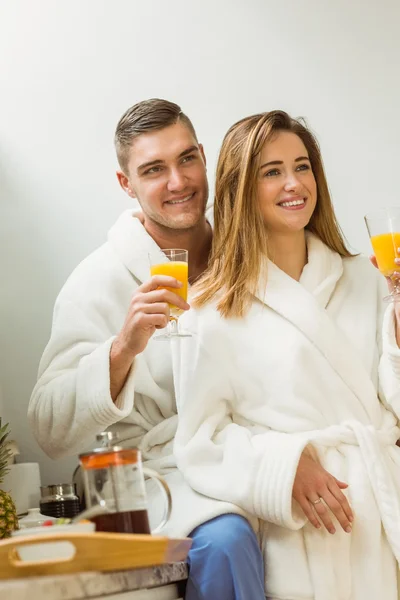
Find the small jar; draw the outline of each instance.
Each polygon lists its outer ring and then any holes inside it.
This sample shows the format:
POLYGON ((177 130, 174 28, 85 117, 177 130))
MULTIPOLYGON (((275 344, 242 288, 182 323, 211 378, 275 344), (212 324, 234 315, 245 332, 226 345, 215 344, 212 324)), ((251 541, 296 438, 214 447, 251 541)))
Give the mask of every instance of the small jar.
POLYGON ((80 511, 80 502, 75 490, 74 484, 55 484, 41 487, 41 491, 40 510, 42 514, 56 518, 74 518, 80 511))
POLYGON ((48 520, 53 522, 57 520, 53 517, 50 517, 41 513, 39 508, 32 508, 28 510, 28 514, 25 516, 19 519, 19 523, 20 529, 28 528, 37 527, 41 525, 48 520))

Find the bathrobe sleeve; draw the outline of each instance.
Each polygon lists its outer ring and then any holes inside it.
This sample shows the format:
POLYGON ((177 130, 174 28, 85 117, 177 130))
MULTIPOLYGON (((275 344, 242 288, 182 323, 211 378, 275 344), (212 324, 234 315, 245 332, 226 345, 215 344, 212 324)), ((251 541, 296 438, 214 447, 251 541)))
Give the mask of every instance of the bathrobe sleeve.
POLYGON ((183 340, 174 344, 172 349, 179 422, 175 442, 175 454, 178 466, 193 489, 212 498, 232 503, 261 519, 292 529, 300 529, 306 520, 301 510, 292 498, 292 490, 299 459, 306 443, 300 436, 272 431, 251 423, 251 415, 245 413, 246 397, 237 398, 235 392, 234 364, 226 351, 229 345, 211 321, 207 329, 189 340, 183 340))
POLYGON ((93 440, 96 434, 129 415, 133 408, 135 368, 131 368, 129 376, 115 404, 111 399, 110 388, 109 354, 114 337, 107 326, 107 314, 103 315, 89 306, 79 306, 70 300, 61 296, 56 302, 53 319, 52 334, 40 363, 38 380, 32 394, 28 410, 28 417, 38 443, 47 454, 53 458, 75 454, 93 440))

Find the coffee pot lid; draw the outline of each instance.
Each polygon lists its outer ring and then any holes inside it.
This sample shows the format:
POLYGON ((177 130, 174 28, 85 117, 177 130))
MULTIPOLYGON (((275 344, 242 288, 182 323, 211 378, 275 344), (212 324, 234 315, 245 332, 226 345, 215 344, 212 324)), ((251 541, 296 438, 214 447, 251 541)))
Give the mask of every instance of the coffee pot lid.
POLYGON ((117 445, 119 438, 118 433, 113 431, 104 431, 96 435, 96 441, 99 442, 99 447, 95 448, 92 450, 79 455, 79 458, 92 455, 93 454, 97 454, 114 452, 118 452, 123 450, 122 446, 117 445))
POLYGON ((117 432, 111 431, 104 431, 96 435, 96 441, 101 443, 100 444, 100 448, 108 448, 113 447, 115 443, 119 441, 119 436, 117 432))

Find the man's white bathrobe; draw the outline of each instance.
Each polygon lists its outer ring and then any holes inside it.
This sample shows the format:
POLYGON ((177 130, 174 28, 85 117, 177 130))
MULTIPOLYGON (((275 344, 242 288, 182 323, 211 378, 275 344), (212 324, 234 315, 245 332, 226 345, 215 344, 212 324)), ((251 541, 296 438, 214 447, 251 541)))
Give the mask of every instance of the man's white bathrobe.
POLYGON ((400 558, 400 449, 395 444, 400 435, 397 416, 400 412, 400 353, 395 340, 393 307, 389 307, 382 325, 382 298, 387 292, 384 280, 364 257, 342 259, 313 236, 308 236, 308 262, 298 283, 269 261, 267 285, 260 284, 248 315, 242 319, 221 319, 214 302, 182 317, 182 325, 193 332, 192 339, 184 339, 173 349, 178 409, 180 420, 175 440, 175 452, 178 464, 189 484, 200 493, 237 505, 261 520, 266 568, 267 597, 283 600, 397 600, 398 562, 400 558), (307 444, 328 471, 349 485, 347 495, 355 515, 352 534, 346 534, 337 523, 337 533, 332 535, 311 526, 292 497, 292 488, 300 455, 307 444))
MULTIPOLYGON (((132 296, 139 285, 150 278, 150 261, 167 261, 166 257, 131 210, 123 213, 109 232, 107 242, 83 261, 72 273, 58 296, 54 311, 51 337, 40 363, 38 380, 31 397, 28 414, 30 423, 38 443, 47 454, 54 458, 76 454, 95 446, 95 435, 106 429, 117 431, 126 446, 138 446, 146 464, 163 474, 171 488, 173 504, 172 517, 164 532, 173 535, 185 535, 198 525, 211 518, 230 511, 246 515, 242 509, 223 502, 217 502, 194 492, 177 471, 172 449, 177 421, 170 343, 151 340, 143 353, 136 357, 133 367, 115 405, 110 394, 109 354, 112 343, 124 323, 132 296)), ((160 494, 150 494, 153 515, 159 514, 160 494)), ((253 527, 257 529, 257 519, 252 519, 253 527)))

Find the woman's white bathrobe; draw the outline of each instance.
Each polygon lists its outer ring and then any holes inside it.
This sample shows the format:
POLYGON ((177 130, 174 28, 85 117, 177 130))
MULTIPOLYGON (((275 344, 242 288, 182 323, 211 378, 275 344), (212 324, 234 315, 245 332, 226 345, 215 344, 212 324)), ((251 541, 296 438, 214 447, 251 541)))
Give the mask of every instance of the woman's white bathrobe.
POLYGON ((267 285, 260 285, 248 315, 242 319, 222 319, 213 303, 182 316, 182 325, 194 332, 193 338, 181 340, 174 350, 175 383, 180 420, 175 440, 175 450, 178 466, 191 486, 202 494, 238 505, 261 520, 266 567, 267 597, 286 600, 397 600, 398 561, 400 557, 400 449, 395 444, 400 435, 397 416, 400 412, 400 353, 395 340, 393 308, 389 307, 384 319, 382 336, 381 301, 387 291, 384 280, 364 257, 342 259, 313 236, 308 236, 309 260, 298 283, 269 261, 267 285), (323 466, 337 478, 349 484, 347 494, 355 515, 352 534, 346 534, 337 523, 337 533, 332 535, 311 526, 292 497, 292 487, 300 455, 307 444, 311 445, 323 466))
MULTIPOLYGON (((137 357, 116 404, 111 400, 110 392, 109 355, 111 345, 124 322, 132 296, 138 286, 150 278, 150 258, 162 262, 168 260, 130 209, 123 213, 109 232, 107 242, 83 261, 73 272, 60 293, 55 305, 51 337, 40 363, 38 380, 31 397, 28 414, 31 426, 39 444, 48 455, 54 458, 75 454, 95 446, 95 435, 106 429, 118 431, 121 439, 127 440, 124 445, 139 447, 147 464, 164 475, 172 490, 173 508, 171 521, 164 531, 173 535, 185 535, 198 525, 209 519, 229 511, 246 514, 241 508, 214 501, 193 491, 177 470, 172 450, 177 421, 170 343, 150 341, 145 351, 137 357)), ((151 494, 149 499, 155 515, 160 498, 159 494, 151 494)), ((257 529, 257 520, 253 519, 253 526, 257 529)))

